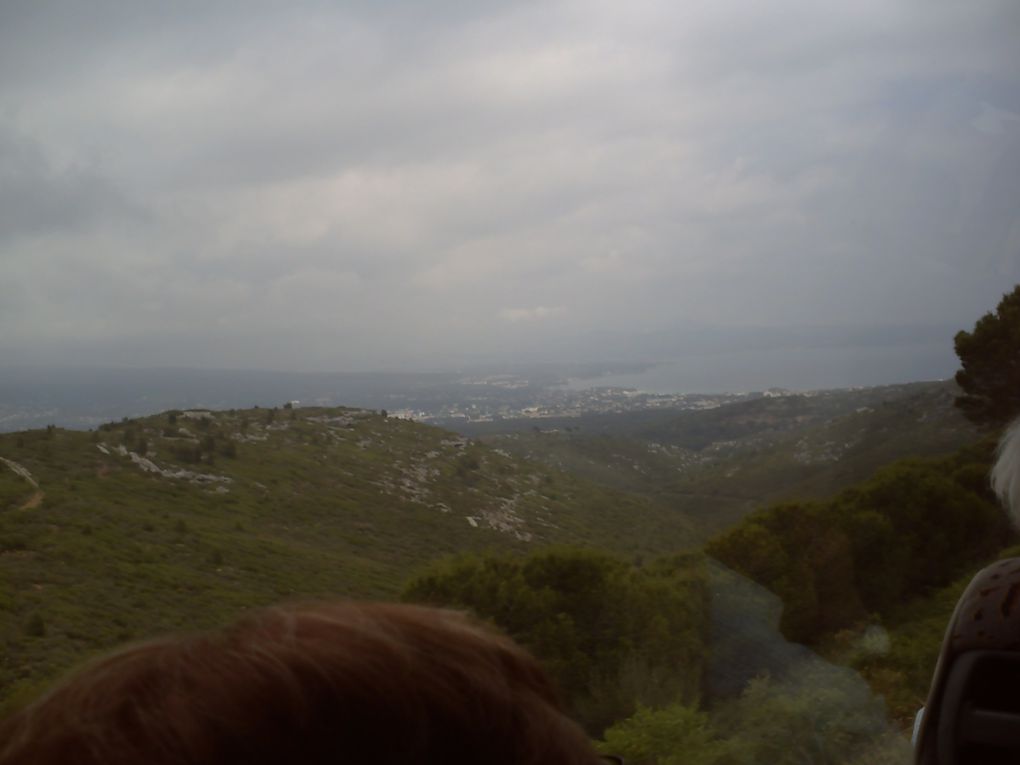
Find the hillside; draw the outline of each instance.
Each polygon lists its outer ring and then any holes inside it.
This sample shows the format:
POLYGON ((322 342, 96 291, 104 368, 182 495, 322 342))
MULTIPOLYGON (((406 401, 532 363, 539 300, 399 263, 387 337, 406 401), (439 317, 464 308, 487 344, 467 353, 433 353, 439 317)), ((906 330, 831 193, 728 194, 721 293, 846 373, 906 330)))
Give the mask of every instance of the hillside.
POLYGON ((447 431, 360 410, 334 408, 174 412, 105 426, 92 433, 53 428, 0 435, 0 633, 0 697, 56 673, 89 654, 121 642, 161 632, 219 623, 242 608, 288 598, 324 595, 395 597, 410 574, 433 559, 461 551, 525 551, 559 543, 600 547, 634 556, 682 549, 690 539, 689 523, 681 516, 640 497, 627 496, 473 442, 447 431))
POLYGON ((572 711, 594 735, 616 736, 643 722, 642 704, 665 716, 694 715, 711 732, 710 748, 768 750, 772 723, 786 715, 792 732, 816 717, 839 730, 823 737, 826 748, 852 734, 865 746, 902 750, 881 702, 860 678, 783 639, 809 642, 828 659, 858 667, 902 727, 919 697, 949 602, 924 600, 1011 539, 991 520, 1000 514, 981 489, 992 444, 969 447, 953 457, 901 463, 872 476, 874 468, 901 454, 939 453, 974 437, 952 407, 949 386, 929 384, 803 396, 759 397, 700 412, 634 416, 611 432, 543 428, 474 440, 445 430, 350 407, 178 411, 105 425, 93 433, 49 428, 0 436, 0 707, 24 698, 67 667, 127 640, 220 624, 245 608, 288 599, 322 596, 404 598, 468 608, 503 627, 542 657, 567 694, 572 711), (757 586, 695 555, 672 555, 695 547, 720 526, 791 491, 829 496, 839 483, 858 485, 828 501, 772 506, 713 538, 708 551, 757 586), (917 535, 910 519, 935 513, 953 533, 917 535), (880 656, 859 650, 868 634, 887 627, 892 650, 880 656), (892 575, 901 570, 923 572, 917 581, 892 575), (600 653, 586 643, 613 635, 600 653), (912 603, 902 615, 888 604, 912 603))
POLYGON ((642 495, 662 506, 678 510, 697 522, 699 536, 706 536, 735 523, 752 510, 778 500, 822 498, 864 479, 880 467, 902 457, 946 454, 977 438, 977 430, 953 407, 954 385, 938 382, 760 397, 702 410, 641 412, 546 421, 516 421, 461 428, 508 452, 574 473, 614 489, 642 495))

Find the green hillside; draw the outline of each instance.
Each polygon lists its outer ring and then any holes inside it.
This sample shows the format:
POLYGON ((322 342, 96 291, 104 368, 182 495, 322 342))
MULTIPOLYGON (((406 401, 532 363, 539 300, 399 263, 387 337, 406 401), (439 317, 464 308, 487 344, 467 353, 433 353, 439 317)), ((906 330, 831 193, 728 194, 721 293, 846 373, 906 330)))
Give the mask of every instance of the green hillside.
MULTIPOLYGON (((82 432, 52 428, 0 436, 0 706, 18 700, 78 661, 131 639, 223 623, 245 608, 301 597, 343 596, 417 600, 466 607, 501 626, 540 655, 563 686, 576 717, 632 752, 641 726, 691 725, 705 734, 704 751, 770 750, 765 721, 789 713, 791 727, 803 724, 831 679, 788 677, 748 684, 739 697, 708 699, 697 692, 706 668, 709 598, 700 555, 675 556, 712 537, 708 552, 783 598, 782 628, 788 638, 809 642, 826 657, 859 668, 902 726, 922 694, 958 581, 1012 539, 985 483, 993 443, 988 440, 949 455, 873 470, 902 454, 942 454, 975 435, 951 407, 952 388, 929 383, 811 397, 766 398, 719 407, 697 437, 721 436, 693 449, 668 415, 653 441, 647 416, 631 434, 535 429, 477 441, 438 428, 344 407, 171 412, 82 432), (881 655, 858 648, 877 623, 887 628, 891 649, 881 655), (592 634, 615 636, 600 655, 585 642, 592 634), (780 498, 784 501, 735 524, 731 522, 780 498), (828 497, 825 501, 788 500, 789 496, 828 497)), ((867 687, 846 686, 829 701, 857 710, 867 746, 902 747, 867 687)))
POLYGON ((641 412, 533 424, 522 430, 518 423, 486 424, 482 440, 505 451, 574 473, 613 489, 641 495, 663 506, 683 512, 695 522, 703 539, 735 523, 752 511, 774 501, 822 498, 865 479, 880 467, 902 457, 944 455, 976 439, 979 432, 953 407, 954 385, 938 382, 760 398, 728 404, 709 410, 641 412))
POLYGON ((455 553, 496 550, 518 553, 565 542, 641 556, 685 548, 690 538, 687 520, 645 499, 615 492, 556 470, 520 460, 440 429, 352 409, 283 408, 220 412, 178 412, 109 425, 91 433, 52 429, 0 435, 0 546, 0 699, 22 686, 53 675, 86 656, 121 642, 162 632, 221 623, 241 609, 289 598, 322 595, 396 598, 408 576, 432 560, 455 553))

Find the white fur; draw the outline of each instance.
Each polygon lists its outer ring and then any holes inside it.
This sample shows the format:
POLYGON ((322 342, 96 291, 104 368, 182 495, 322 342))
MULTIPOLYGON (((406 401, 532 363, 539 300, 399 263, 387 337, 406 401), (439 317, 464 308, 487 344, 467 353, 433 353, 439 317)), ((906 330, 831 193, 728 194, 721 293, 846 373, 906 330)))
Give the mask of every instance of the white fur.
POLYGON ((1020 527, 1020 417, 1008 427, 999 444, 997 452, 997 459, 991 473, 992 487, 1005 505, 1010 510, 1014 525, 1020 527))

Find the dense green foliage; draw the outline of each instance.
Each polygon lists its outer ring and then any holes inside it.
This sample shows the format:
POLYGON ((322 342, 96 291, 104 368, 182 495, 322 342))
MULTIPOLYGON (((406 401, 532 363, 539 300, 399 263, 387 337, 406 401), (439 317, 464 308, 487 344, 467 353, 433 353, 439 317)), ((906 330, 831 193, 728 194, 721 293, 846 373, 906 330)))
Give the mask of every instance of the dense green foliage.
POLYGON ((865 619, 871 614, 891 615, 906 601, 944 585, 991 557, 1012 538, 1006 517, 986 486, 992 446, 989 441, 942 459, 901 461, 878 472, 873 478, 827 502, 781 504, 755 514, 707 545, 707 552, 781 596, 784 603, 782 629, 790 639, 809 642, 865 619))
POLYGON ((980 423, 1003 424, 1020 414, 1020 284, 1009 293, 1004 295, 994 312, 990 312, 978 320, 972 332, 960 331, 955 338, 955 349, 962 365, 955 379, 964 392, 955 402, 973 420, 980 423))
POLYGON ((695 702, 699 699, 707 636, 707 594, 700 556, 687 556, 660 560, 642 567, 632 566, 607 554, 573 549, 559 549, 536 553, 525 559, 502 556, 466 557, 443 563, 409 583, 403 597, 411 601, 465 608, 494 623, 538 655, 559 684, 576 716, 594 733, 615 720, 630 715, 638 704, 661 705, 676 701, 695 702))
POLYGON ((658 709, 642 707, 631 717, 606 730, 603 750, 625 758, 627 762, 636 765, 718 765, 731 760, 728 756, 730 748, 714 729, 708 715, 693 706, 677 703, 658 709))

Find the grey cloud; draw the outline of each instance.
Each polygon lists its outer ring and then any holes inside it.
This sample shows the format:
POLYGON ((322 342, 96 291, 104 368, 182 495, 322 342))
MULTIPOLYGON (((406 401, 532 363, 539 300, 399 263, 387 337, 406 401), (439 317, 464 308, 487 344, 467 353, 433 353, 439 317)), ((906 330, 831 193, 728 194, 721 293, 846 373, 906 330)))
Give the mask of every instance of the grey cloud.
POLYGON ((798 341, 819 324, 871 343, 888 334, 868 327, 965 327, 1020 278, 1020 122, 1020 58, 1014 48, 1020 20, 1012 2, 812 3, 802 2, 675 4, 650 0, 636 3, 212 3, 7 3, 0 13, 0 175, 0 263, 5 277, 6 329, 0 347, 60 356, 76 346, 102 362, 329 368, 411 365, 440 358, 616 353, 623 347, 679 353, 690 344, 647 339, 702 335, 735 345, 740 338, 710 327, 760 328, 798 341))
POLYGON ((16 236, 72 230, 112 216, 135 218, 144 215, 109 179, 84 166, 55 167, 36 143, 22 136, 0 129, 0 240, 16 236))

